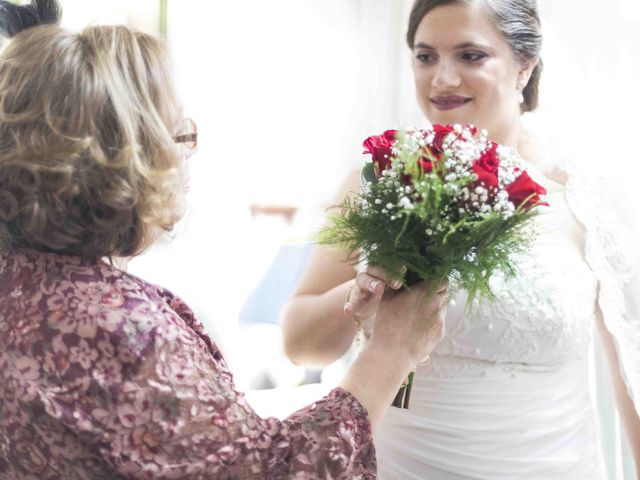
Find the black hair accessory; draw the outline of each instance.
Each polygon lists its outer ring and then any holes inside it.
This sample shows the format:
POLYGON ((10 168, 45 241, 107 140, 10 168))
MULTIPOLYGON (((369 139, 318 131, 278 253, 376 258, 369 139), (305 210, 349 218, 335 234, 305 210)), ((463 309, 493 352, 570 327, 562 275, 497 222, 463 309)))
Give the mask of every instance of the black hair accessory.
POLYGON ((57 0, 31 0, 27 5, 18 5, 5 0, 0 0, 0 36, 10 38, 27 29, 37 26, 47 24, 59 24, 61 19, 62 11, 60 6, 57 0))

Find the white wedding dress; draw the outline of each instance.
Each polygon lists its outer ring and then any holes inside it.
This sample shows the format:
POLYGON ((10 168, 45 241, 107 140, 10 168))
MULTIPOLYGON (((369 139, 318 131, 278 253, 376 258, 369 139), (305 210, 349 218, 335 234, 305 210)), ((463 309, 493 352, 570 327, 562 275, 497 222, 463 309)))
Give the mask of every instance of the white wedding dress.
POLYGON ((514 281, 495 276, 491 284, 497 298, 495 302, 483 301, 474 304, 471 316, 465 314, 466 293, 459 292, 447 312, 445 337, 426 364, 418 366, 414 379, 409 410, 391 408, 378 430, 375 439, 381 480, 476 480, 480 479, 605 480, 595 411, 590 394, 588 376, 590 343, 593 339, 599 279, 586 260, 587 237, 583 226, 572 211, 566 188, 547 179, 534 169, 529 168, 531 176, 548 188, 548 206, 536 219, 538 236, 530 254, 517 259, 522 273, 514 281))

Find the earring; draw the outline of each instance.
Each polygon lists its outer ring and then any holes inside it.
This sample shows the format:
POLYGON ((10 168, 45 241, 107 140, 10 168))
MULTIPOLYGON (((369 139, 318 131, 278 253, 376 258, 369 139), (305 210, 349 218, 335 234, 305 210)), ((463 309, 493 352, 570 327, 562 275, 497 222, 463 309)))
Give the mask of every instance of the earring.
POLYGON ((523 93, 523 91, 525 87, 524 83, 521 80, 517 85, 517 90, 519 90, 519 97, 518 99, 520 104, 524 103, 525 101, 523 93))

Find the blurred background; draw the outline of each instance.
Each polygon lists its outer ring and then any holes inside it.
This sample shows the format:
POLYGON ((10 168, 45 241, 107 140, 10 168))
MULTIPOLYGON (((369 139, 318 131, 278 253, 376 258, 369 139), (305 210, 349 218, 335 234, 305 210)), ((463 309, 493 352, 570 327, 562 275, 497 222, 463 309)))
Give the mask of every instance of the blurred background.
MULTIPOLYGON (((415 103, 409 52, 403 37, 412 0, 242 0, 112 0, 108 1, 62 0, 65 27, 77 30, 90 23, 123 23, 165 38, 186 114, 199 124, 200 150, 191 160, 190 211, 171 237, 130 263, 130 271, 173 290, 193 307, 209 332, 224 351, 240 389, 250 389, 248 398, 261 413, 284 416, 333 387, 349 357, 320 373, 292 365, 283 355, 277 322, 279 308, 292 289, 306 259, 310 235, 321 225, 325 211, 345 175, 360 165, 362 139, 388 128, 421 125, 425 122, 415 103)), ((640 83, 640 0, 541 0, 545 37, 541 107, 530 121, 551 129, 571 146, 580 144, 598 153, 600 165, 633 191, 640 171, 635 147, 640 83)), ((603 414, 610 479, 632 478, 630 467, 624 465, 625 452, 609 396, 599 388, 598 399, 603 414)), ((631 202, 628 218, 638 220, 638 202, 631 202)))

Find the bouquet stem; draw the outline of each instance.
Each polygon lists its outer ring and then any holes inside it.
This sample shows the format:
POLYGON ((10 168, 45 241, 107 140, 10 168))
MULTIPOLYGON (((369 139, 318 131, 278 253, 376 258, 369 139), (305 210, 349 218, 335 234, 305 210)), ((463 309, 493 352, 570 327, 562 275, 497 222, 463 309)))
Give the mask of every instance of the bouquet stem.
POLYGON ((411 371, 405 379, 402 384, 391 405, 398 408, 407 409, 409 408, 409 403, 411 391, 412 384, 415 371, 411 371))

